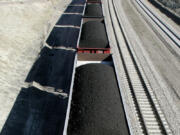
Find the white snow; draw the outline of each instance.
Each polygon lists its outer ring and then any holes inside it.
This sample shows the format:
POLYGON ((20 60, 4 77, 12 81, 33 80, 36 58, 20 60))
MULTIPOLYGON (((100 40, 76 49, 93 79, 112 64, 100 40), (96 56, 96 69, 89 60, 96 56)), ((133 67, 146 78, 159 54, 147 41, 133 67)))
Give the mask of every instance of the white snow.
POLYGON ((0 132, 9 114, 19 92, 24 85, 25 87, 25 79, 28 73, 36 59, 46 37, 46 36, 53 26, 54 21, 59 17, 64 10, 67 4, 69 4, 70 0, 65 1, 63 0, 41 0, 37 1, 29 0, 0 0, 0 132))

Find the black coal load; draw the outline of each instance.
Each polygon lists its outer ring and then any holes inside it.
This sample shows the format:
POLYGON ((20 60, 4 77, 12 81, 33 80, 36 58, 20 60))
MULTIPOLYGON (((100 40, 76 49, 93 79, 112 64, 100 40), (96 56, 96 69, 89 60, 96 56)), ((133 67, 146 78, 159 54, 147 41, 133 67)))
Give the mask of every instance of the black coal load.
POLYGON ((63 14, 60 18, 56 24, 57 25, 65 25, 80 26, 81 25, 81 21, 82 17, 81 15, 73 14, 63 14))
POLYGON ((34 87, 29 87, 31 88, 22 88, 9 115, 9 116, 0 134, 3 135, 55 135, 62 134, 63 132, 66 115, 67 106, 68 100, 68 98, 64 98, 58 95, 56 95, 43 91, 40 90, 34 87))
POLYGON ((26 79, 26 82, 36 82, 43 86, 53 87, 55 91, 63 90, 63 91, 68 93, 70 88, 72 75, 74 63, 75 56, 75 52, 73 51, 61 49, 50 49, 46 47, 44 47, 41 51, 40 56, 36 61, 30 71, 26 79))
POLYGON ((78 67, 76 70, 75 80, 74 84, 70 115, 69 123, 68 128, 68 135, 127 135, 129 134, 127 125, 120 96, 116 79, 114 71, 112 67, 108 65, 98 64, 88 64, 78 67))
POLYGON ((109 46, 106 32, 104 23, 99 21, 90 21, 85 23, 84 22, 82 29, 80 42, 79 47, 82 48, 108 48, 109 46))
POLYGON ((72 5, 84 5, 86 2, 86 0, 71 0, 73 1, 69 4, 72 5))
POLYGON ((101 0, 87 0, 87 2, 101 2, 101 0))
POLYGON ((79 29, 70 27, 54 27, 51 32, 46 42, 49 46, 56 47, 64 46, 65 47, 76 48, 79 35, 79 29))
POLYGON ((85 12, 85 15, 83 16, 88 17, 103 17, 102 9, 101 4, 97 3, 95 4, 87 4, 85 12))
POLYGON ((66 10, 65 9, 65 13, 83 13, 84 7, 82 6, 68 6, 66 10))

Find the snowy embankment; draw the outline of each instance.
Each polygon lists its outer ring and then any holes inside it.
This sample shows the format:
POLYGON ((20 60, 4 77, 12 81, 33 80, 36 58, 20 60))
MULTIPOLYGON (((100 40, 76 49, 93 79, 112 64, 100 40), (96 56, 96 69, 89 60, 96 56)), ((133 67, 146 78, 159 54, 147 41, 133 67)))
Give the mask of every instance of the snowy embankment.
POLYGON ((58 18, 65 8, 66 5, 69 4, 70 0, 65 1, 63 0, 41 0, 37 1, 33 0, 0 0, 0 132, 3 126, 20 90, 25 85, 24 81, 31 67, 35 61, 46 37, 46 36, 51 29, 52 25, 54 25, 54 21, 58 18))

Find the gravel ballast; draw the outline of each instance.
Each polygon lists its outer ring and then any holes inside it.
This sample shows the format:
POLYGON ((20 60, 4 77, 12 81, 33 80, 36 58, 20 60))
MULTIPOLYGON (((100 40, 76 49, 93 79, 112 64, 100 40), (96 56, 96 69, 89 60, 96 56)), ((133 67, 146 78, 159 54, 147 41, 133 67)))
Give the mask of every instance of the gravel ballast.
POLYGON ((84 23, 82 29, 81 37, 79 47, 82 48, 107 48, 109 47, 108 42, 107 36, 106 33, 105 26, 102 22, 98 21, 91 21, 84 23))
POLYGON ((98 3, 96 4, 87 4, 85 12, 85 17, 102 17, 103 16, 102 9, 101 5, 98 3))
POLYGON ((117 83, 113 67, 107 65, 99 64, 88 64, 78 67, 76 70, 75 80, 74 85, 74 89, 72 99, 70 117, 68 129, 68 135, 127 135, 129 134, 127 125, 125 117, 117 83))

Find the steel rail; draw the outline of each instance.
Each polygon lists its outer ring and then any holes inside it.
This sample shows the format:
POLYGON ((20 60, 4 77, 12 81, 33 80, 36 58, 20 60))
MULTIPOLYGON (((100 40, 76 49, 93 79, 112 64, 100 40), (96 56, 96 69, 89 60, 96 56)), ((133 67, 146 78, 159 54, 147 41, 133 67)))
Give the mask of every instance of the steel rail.
POLYGON ((128 84, 130 88, 131 97, 134 102, 134 109, 136 113, 139 120, 140 126, 138 127, 142 129, 142 134, 146 134, 148 135, 155 134, 159 135, 164 134, 164 135, 168 134, 172 134, 166 121, 163 114, 159 114, 160 107, 159 106, 155 96, 154 96, 152 91, 150 87, 147 86, 146 82, 145 82, 140 69, 139 68, 135 58, 134 57, 130 46, 128 43, 128 41, 123 29, 122 25, 117 13, 115 5, 114 0, 108 0, 108 8, 115 37, 118 48, 122 62, 123 67, 127 78, 128 84))
POLYGON ((147 15, 148 16, 149 16, 154 23, 171 39, 172 43, 173 41, 176 45, 176 46, 180 48, 180 38, 178 34, 176 33, 170 28, 162 21, 145 5, 141 0, 136 0, 137 3, 141 8, 147 15))

